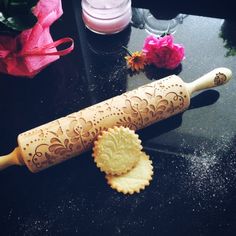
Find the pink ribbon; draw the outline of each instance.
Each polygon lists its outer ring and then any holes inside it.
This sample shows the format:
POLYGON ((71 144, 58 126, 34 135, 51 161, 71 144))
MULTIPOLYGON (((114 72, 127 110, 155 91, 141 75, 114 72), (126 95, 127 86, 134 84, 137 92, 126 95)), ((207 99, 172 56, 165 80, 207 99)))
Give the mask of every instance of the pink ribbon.
POLYGON ((72 38, 66 37, 67 38, 63 38, 51 43, 47 44, 44 46, 39 48, 37 47, 29 51, 24 51, 17 53, 10 50, 0 50, 0 58, 12 57, 16 57, 37 56, 50 56, 54 55, 63 56, 69 54, 74 48, 74 41, 72 38), (49 49, 52 49, 61 45, 65 44, 67 43, 71 43, 71 44, 68 48, 61 50, 53 52, 48 52, 49 49))

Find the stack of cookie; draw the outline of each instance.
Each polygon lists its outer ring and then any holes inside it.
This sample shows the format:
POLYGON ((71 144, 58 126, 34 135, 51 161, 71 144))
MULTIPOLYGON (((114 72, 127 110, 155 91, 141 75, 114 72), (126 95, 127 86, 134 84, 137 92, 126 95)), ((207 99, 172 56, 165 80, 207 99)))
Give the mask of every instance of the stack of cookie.
POLYGON ((106 131, 103 131, 98 137, 94 144, 93 153, 94 160, 97 166, 101 171, 105 172, 108 183, 111 187, 119 192, 126 194, 132 194, 136 192, 139 192, 147 186, 149 185, 152 178, 153 173, 153 169, 152 162, 146 154, 142 151, 142 147, 141 142, 138 136, 134 131, 128 128, 122 127, 118 127, 110 128, 106 131))

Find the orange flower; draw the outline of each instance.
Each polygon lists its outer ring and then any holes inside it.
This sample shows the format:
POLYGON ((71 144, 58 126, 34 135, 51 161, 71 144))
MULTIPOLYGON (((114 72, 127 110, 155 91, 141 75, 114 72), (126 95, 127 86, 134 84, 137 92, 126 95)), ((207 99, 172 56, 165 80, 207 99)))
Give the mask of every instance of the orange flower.
POLYGON ((125 57, 127 64, 128 67, 133 71, 138 71, 143 70, 145 65, 146 65, 146 61, 145 56, 142 52, 137 51, 133 53, 129 53, 129 55, 125 57))

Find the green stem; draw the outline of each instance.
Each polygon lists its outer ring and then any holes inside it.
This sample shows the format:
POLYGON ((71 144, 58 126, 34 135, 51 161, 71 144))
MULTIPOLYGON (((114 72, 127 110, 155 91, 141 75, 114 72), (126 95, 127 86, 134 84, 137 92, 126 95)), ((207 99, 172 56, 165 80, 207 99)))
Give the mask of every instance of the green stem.
POLYGON ((127 48, 124 46, 121 47, 124 48, 129 55, 132 56, 132 52, 127 48))

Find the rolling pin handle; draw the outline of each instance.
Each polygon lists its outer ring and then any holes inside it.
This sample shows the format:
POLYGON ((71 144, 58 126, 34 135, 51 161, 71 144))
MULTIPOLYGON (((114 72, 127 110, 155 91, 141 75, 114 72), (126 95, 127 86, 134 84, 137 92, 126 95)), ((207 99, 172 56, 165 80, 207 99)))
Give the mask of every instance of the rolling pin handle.
POLYGON ((14 151, 7 155, 3 156, 0 157, 0 171, 5 169, 10 166, 15 165, 24 165, 24 163, 21 157, 20 151, 18 146, 17 148, 14 149, 14 151))
POLYGON ((191 94, 197 91, 204 90, 204 89, 211 88, 225 84, 232 78, 232 72, 230 69, 222 67, 223 68, 217 68, 206 74, 194 81, 190 83, 186 83, 186 86, 189 92, 190 97, 191 95, 191 94))

